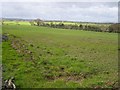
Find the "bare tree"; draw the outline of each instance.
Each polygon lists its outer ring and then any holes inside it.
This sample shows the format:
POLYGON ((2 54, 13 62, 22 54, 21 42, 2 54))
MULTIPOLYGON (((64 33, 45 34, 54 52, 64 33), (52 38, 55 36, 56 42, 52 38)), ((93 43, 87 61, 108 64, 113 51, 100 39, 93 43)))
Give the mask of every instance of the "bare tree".
POLYGON ((38 27, 39 26, 44 24, 44 22, 40 19, 36 19, 35 21, 38 27))

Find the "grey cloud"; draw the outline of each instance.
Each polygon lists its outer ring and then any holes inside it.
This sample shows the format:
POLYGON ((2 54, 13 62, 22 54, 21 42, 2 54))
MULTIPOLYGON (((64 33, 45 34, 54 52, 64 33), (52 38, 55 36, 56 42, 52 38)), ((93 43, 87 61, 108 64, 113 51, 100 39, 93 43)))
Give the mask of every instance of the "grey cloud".
POLYGON ((118 13, 118 7, 116 2, 43 2, 39 3, 3 3, 2 6, 3 11, 2 13, 3 17, 22 18, 39 18, 47 20, 55 20, 53 19, 60 20, 67 20, 82 21, 86 21, 107 22, 117 22, 118 16, 117 11, 118 13))

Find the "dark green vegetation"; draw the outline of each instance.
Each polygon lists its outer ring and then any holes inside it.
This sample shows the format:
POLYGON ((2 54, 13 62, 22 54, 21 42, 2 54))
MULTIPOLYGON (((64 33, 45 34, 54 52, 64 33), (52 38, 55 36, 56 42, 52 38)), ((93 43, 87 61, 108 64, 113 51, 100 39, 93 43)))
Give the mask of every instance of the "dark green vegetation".
POLYGON ((119 33, 120 29, 119 31, 120 24, 115 24, 113 23, 109 24, 105 23, 107 24, 104 24, 100 23, 102 24, 98 23, 100 24, 96 23, 85 23, 71 22, 46 22, 39 19, 36 20, 32 21, 30 21, 31 26, 32 25, 43 26, 55 28, 69 29, 70 31, 70 29, 73 30, 80 30, 89 31, 104 32, 110 32, 119 33))
POLYGON ((12 21, 8 20, 6 21, 2 21, 3 24, 8 25, 8 24, 11 25, 25 25, 40 26, 49 27, 62 29, 73 30, 81 30, 88 31, 103 32, 107 32, 111 33, 111 32, 115 33, 119 33, 120 32, 119 27, 120 29, 120 24, 114 23, 89 23, 89 22, 87 23, 83 22, 85 23, 81 22, 71 22, 65 21, 67 22, 63 21, 65 22, 59 21, 48 21, 50 22, 46 21, 43 21, 39 19, 35 19, 37 20, 28 21, 30 22, 26 21, 12 21))
POLYGON ((118 39, 117 41, 118 36, 117 33, 92 32, 90 31, 69 30, 53 28, 23 25, 3 25, 3 34, 7 35, 9 39, 8 40, 3 42, 3 48, 2 46, 3 52, 3 75, 4 80, 9 78, 8 77, 14 76, 15 78, 15 84, 19 87, 24 88, 31 87, 36 88, 40 87, 53 88, 81 88, 86 87, 91 88, 89 87, 96 88, 106 87, 108 88, 117 87, 118 75, 118 39))

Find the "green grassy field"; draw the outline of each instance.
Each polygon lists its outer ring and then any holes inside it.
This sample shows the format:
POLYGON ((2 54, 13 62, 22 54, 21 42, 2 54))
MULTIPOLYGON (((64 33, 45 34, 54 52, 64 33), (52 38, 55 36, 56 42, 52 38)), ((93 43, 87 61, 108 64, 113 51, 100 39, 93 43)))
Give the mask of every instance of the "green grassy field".
POLYGON ((5 25, 18 25, 16 24, 21 25, 29 25, 31 24, 27 21, 11 21, 7 20, 3 22, 5 25))
POLYGON ((118 86, 114 83, 118 81, 118 39, 118 34, 116 33, 93 32, 89 31, 83 31, 59 29, 44 27, 33 26, 27 25, 15 25, 11 24, 13 25, 3 25, 3 35, 5 32, 8 37, 10 37, 8 41, 2 43, 3 55, 2 53, 3 61, 2 59, 3 65, 3 75, 4 80, 10 78, 8 77, 14 76, 15 78, 15 83, 17 87, 24 88, 29 88, 27 87, 36 88, 90 88, 101 88, 99 87, 110 88, 118 86))

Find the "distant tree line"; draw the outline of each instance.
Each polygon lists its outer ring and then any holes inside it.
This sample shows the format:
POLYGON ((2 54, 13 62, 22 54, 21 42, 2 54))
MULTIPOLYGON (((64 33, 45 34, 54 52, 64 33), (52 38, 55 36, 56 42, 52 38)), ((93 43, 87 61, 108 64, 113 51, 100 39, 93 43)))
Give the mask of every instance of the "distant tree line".
POLYGON ((100 25, 102 26, 96 25, 85 25, 79 24, 79 25, 75 23, 76 24, 65 24, 62 22, 61 22, 57 24, 53 23, 54 22, 49 23, 45 23, 45 22, 39 19, 35 19, 37 20, 31 21, 30 22, 31 25, 42 26, 56 28, 68 29, 75 30, 82 30, 89 31, 104 32, 110 32, 119 33, 120 32, 119 28, 120 30, 120 24, 111 24, 110 26, 100 25))
POLYGON ((113 24, 109 26, 109 32, 120 33, 120 24, 113 24))

